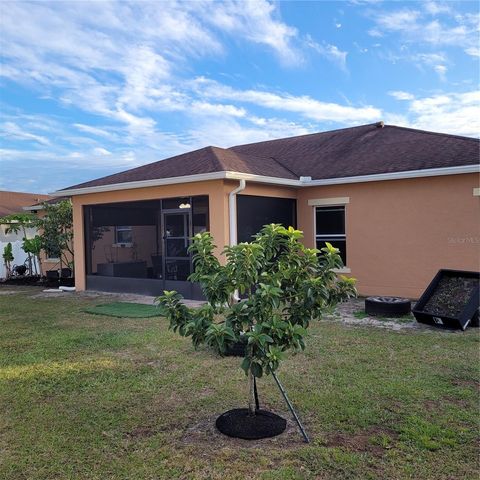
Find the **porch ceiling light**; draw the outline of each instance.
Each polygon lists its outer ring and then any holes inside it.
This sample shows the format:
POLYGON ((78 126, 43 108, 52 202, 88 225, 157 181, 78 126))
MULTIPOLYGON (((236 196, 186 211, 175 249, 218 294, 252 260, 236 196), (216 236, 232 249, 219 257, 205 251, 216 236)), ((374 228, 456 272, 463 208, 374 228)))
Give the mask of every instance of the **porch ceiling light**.
POLYGON ((180 209, 190 209, 191 207, 192 206, 188 203, 181 203, 179 206, 180 209))

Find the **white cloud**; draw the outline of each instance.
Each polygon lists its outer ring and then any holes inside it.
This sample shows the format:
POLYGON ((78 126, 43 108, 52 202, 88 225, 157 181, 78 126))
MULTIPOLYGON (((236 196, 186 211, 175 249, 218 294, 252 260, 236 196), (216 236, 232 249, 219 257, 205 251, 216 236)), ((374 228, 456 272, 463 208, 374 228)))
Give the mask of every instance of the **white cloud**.
POLYGON ((351 124, 368 121, 375 121, 381 118, 381 110, 372 106, 365 106, 355 107, 342 105, 335 103, 319 101, 308 96, 296 96, 286 93, 279 94, 261 90, 237 90, 214 81, 203 78, 198 78, 195 82, 196 89, 203 95, 212 98, 248 103, 274 110, 280 111, 297 113, 311 120, 320 121, 327 121, 351 124))
POLYGON ((392 31, 403 31, 407 30, 413 26, 415 26, 420 16, 420 12, 414 10, 406 9, 389 12, 383 12, 378 14, 375 19, 378 27, 385 30, 392 31))
POLYGON ((293 44, 297 35, 296 30, 280 20, 277 5, 264 0, 214 3, 209 1, 189 2, 94 2, 88 5, 76 2, 58 3, 13 3, 2 11, 2 34, 0 38, 0 49, 6 58, 0 74, 14 81, 37 87, 45 97, 58 98, 65 106, 71 106, 124 123, 131 134, 149 135, 155 127, 155 121, 140 110, 185 110, 192 100, 183 96, 179 89, 168 86, 168 81, 176 82, 175 75, 184 68, 185 60, 201 56, 215 56, 224 55, 223 37, 227 34, 241 41, 265 45, 285 64, 299 64, 302 56, 293 44))
POLYGON ((340 50, 337 46, 324 42, 320 44, 314 41, 310 35, 306 35, 306 45, 311 48, 319 54, 327 59, 336 65, 342 70, 346 71, 346 59, 348 52, 340 50))
POLYGON ((461 48, 468 55, 475 55, 478 50, 478 26, 480 18, 478 14, 454 15, 446 5, 431 2, 422 4, 429 14, 452 13, 441 20, 428 18, 419 10, 405 9, 390 11, 381 11, 373 14, 373 18, 376 24, 368 33, 372 36, 382 36, 387 32, 399 33, 405 41, 416 45, 425 44, 438 47, 449 46, 461 48))
POLYGON ((112 155, 112 152, 102 147, 97 147, 93 149, 93 152, 95 155, 106 156, 112 155))
POLYGON ((313 129, 302 126, 293 122, 288 122, 277 119, 268 119, 257 117, 252 117, 250 124, 240 124, 237 119, 231 117, 224 119, 210 119, 197 125, 193 126, 189 133, 193 144, 197 144, 199 146, 214 145, 226 148, 235 145, 269 140, 291 136, 300 135, 308 133, 312 133, 313 129))
MULTIPOLYGON (((242 1, 231 1, 215 2, 214 6, 207 2, 203 19, 220 29, 231 34, 238 34, 242 37, 254 43, 265 45, 274 51, 281 61, 288 65, 295 65, 301 63, 302 59, 301 53, 292 43, 297 35, 296 29, 286 24, 278 19, 278 11, 275 4, 264 0, 244 0, 242 1)), ((195 5, 194 1, 189 5, 195 5)))
POLYGON ((445 14, 451 13, 453 11, 452 10, 446 3, 442 2, 428 1, 424 1, 422 4, 423 9, 428 13, 432 15, 445 14))
POLYGON ((49 139, 44 136, 39 135, 26 131, 21 127, 15 123, 8 121, 0 125, 0 136, 10 139, 17 140, 32 141, 42 145, 48 146, 50 143, 49 139))
POLYGON ((234 106, 233 105, 215 104, 203 101, 192 101, 191 107, 194 112, 205 115, 221 116, 225 115, 235 117, 245 117, 247 113, 245 109, 234 106))
POLYGON ((412 100, 416 97, 410 93, 402 91, 389 91, 388 94, 398 100, 412 100))
POLYGON ((412 97, 409 101, 407 114, 402 117, 398 118, 405 126, 419 129, 476 137, 480 137, 480 117, 478 113, 480 105, 480 90, 461 93, 445 93, 423 98, 416 97, 410 94, 406 94, 412 97))
POLYGON ((436 65, 435 64, 434 69, 437 73, 439 76, 441 80, 445 80, 446 78, 447 67, 444 65, 436 65))
POLYGON ((405 47, 398 53, 386 52, 388 53, 380 53, 380 57, 384 58, 392 63, 403 62, 407 62, 412 64, 417 67, 420 71, 424 71, 426 69, 431 69, 438 74, 442 74, 443 77, 448 68, 445 64, 449 63, 447 56, 442 52, 429 53, 421 52, 411 52, 409 47, 405 47))
POLYGON ((72 125, 77 128, 79 130, 83 132, 87 133, 106 138, 110 138, 114 135, 111 133, 104 129, 97 127, 95 127, 88 125, 77 123, 76 123, 72 125))
POLYGON ((480 57, 480 47, 476 46, 477 47, 470 47, 466 49, 465 50, 466 53, 471 56, 476 57, 480 57))

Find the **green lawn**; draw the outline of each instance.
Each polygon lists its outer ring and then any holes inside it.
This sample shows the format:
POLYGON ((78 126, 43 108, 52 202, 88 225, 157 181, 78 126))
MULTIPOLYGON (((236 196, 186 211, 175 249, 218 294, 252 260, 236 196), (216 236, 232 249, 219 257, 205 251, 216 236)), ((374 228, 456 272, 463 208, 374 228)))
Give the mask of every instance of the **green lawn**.
MULTIPOLYGON (((189 341, 169 332, 164 318, 115 318, 85 313, 84 308, 113 300, 64 295, 59 298, 31 298, 36 289, 14 295, 2 295, 0 290, 0 478, 5 479, 236 479, 256 478, 263 479, 473 479, 479 477, 478 370, 479 334, 474 328, 462 333, 408 330, 397 332, 371 327, 346 326, 333 322, 317 322, 310 330, 306 352, 290 358, 280 369, 280 377, 314 441, 306 446, 294 429, 276 439, 253 444, 220 436, 211 426, 215 416, 228 409, 245 405, 246 381, 237 358, 217 358, 206 349, 194 351, 189 341)), ((271 377, 260 381, 260 400, 271 409, 288 417, 288 412, 271 377)))

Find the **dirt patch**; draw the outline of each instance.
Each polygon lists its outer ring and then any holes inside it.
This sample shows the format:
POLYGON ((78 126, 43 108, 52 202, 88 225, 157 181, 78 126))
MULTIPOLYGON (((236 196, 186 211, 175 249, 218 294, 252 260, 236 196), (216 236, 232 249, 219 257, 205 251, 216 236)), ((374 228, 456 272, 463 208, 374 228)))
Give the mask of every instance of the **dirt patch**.
POLYGON ((479 279, 459 276, 444 276, 440 281, 433 294, 426 304, 423 310, 428 313, 435 315, 443 315, 455 318, 459 317, 467 304, 474 290, 479 288, 479 279))
POLYGON ((131 438, 135 439, 148 438, 153 436, 157 433, 152 427, 146 426, 138 426, 133 429, 129 432, 126 432, 124 435, 125 438, 131 438))
POLYGON ((422 406, 428 411, 438 412, 441 402, 437 400, 426 400, 422 402, 421 401, 422 406))
POLYGON ((369 316, 365 313, 364 315, 359 315, 360 311, 364 312, 365 304, 365 299, 361 298, 355 298, 339 304, 333 314, 323 316, 327 320, 341 322, 347 325, 369 326, 397 331, 412 329, 420 329, 425 330, 425 326, 416 322, 415 318, 411 315, 399 318, 381 318, 369 316))
POLYGON ((479 391, 480 391, 480 382, 476 381, 477 380, 461 379, 455 379, 453 380, 452 381, 452 385, 464 388, 473 388, 479 391))
POLYGON ((328 435, 326 441, 326 447, 338 447, 357 452, 366 452, 378 456, 382 456, 386 450, 393 448, 397 438, 398 434, 392 430, 382 427, 375 427, 368 430, 354 434, 344 433, 339 433, 328 435))

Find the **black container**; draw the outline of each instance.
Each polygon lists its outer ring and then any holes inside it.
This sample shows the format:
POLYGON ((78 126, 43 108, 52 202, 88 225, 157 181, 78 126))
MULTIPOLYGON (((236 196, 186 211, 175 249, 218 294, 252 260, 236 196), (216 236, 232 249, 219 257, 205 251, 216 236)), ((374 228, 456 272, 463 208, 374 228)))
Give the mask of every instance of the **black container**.
POLYGON ((59 275, 57 270, 48 270, 44 273, 46 273, 46 276, 47 280, 55 280, 59 278, 59 275))
POLYGON ((226 356, 228 356, 245 357, 246 353, 246 349, 247 341, 245 340, 239 340, 241 341, 235 343, 227 348, 224 354, 226 356))
POLYGON ((70 278, 60 278, 59 281, 59 286, 63 286, 74 287, 75 285, 75 279, 72 277, 68 277, 70 278))
POLYGON ((428 302, 436 292, 441 282, 446 278, 461 278, 476 279, 480 282, 480 273, 478 272, 442 269, 437 273, 412 310, 413 313, 418 322, 424 323, 443 328, 465 330, 470 323, 473 325, 478 324, 479 306, 479 288, 473 288, 460 313, 455 317, 440 313, 431 313, 424 310, 428 302))
POLYGON ((60 277, 63 278, 67 278, 71 277, 72 273, 72 270, 69 268, 62 268, 60 272, 60 277))

